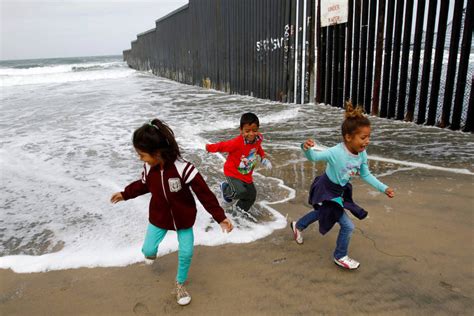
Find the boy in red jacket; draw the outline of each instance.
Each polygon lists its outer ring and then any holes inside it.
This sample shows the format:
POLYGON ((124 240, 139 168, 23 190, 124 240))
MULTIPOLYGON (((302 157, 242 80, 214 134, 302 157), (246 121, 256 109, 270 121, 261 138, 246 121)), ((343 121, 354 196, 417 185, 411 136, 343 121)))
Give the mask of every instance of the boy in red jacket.
POLYGON ((265 158, 265 153, 261 146, 263 136, 259 132, 259 119, 254 113, 246 113, 242 115, 240 122, 240 135, 230 140, 213 144, 207 144, 205 149, 209 152, 225 152, 229 154, 224 165, 224 172, 227 181, 221 183, 221 190, 224 201, 230 204, 237 200, 237 207, 244 211, 248 211, 254 203, 256 199, 256 190, 254 185, 252 176, 253 170, 257 163, 257 154, 261 159, 261 164, 268 169, 272 168, 271 162, 265 158))

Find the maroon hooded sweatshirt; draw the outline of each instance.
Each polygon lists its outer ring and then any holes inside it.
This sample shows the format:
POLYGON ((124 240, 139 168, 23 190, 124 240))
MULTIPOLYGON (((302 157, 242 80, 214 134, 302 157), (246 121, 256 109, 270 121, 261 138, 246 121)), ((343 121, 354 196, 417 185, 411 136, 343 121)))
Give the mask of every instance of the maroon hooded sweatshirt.
POLYGON ((144 165, 144 170, 142 173, 142 179, 129 184, 122 193, 124 200, 128 200, 147 193, 151 193, 151 198, 149 206, 149 222, 154 225, 160 228, 169 230, 186 229, 192 227, 195 222, 197 211, 195 201, 191 191, 191 187, 194 192, 201 203, 204 207, 218 223, 222 222, 226 217, 224 211, 220 206, 217 199, 193 164, 182 159, 178 159, 173 163, 166 163, 163 170, 158 166, 151 167, 147 164, 144 165))

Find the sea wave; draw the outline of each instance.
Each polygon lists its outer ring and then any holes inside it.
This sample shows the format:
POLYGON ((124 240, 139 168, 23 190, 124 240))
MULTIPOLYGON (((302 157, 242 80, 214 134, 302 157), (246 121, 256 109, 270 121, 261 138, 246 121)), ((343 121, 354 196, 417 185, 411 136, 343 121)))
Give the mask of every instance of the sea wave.
POLYGON ((0 68, 0 87, 6 87, 24 85, 59 83, 78 81, 98 80, 105 79, 123 78, 135 72, 135 71, 127 67, 125 63, 121 62, 108 62, 104 63, 70 64, 39 67, 17 68, 0 68))
POLYGON ((78 71, 88 71, 108 69, 117 68, 127 68, 127 66, 124 62, 120 62, 93 63, 64 64, 58 65, 29 64, 18 65, 11 67, 0 68, 0 76, 24 76, 44 74, 63 73, 73 72, 78 71))

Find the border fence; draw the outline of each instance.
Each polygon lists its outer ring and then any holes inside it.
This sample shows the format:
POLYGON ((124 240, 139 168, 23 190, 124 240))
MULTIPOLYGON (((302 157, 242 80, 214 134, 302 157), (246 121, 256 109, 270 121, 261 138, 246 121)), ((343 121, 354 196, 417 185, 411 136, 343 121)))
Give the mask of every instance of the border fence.
POLYGON ((324 103, 341 108, 348 99, 362 106, 366 112, 381 117, 474 132, 474 61, 471 55, 473 29, 472 20, 472 0, 359 0, 335 1, 347 4, 347 22, 321 27, 321 2, 327 0, 190 0, 188 4, 156 21, 155 28, 137 35, 137 39, 131 43, 131 49, 123 51, 123 58, 131 68, 145 71, 183 83, 266 99, 295 103, 324 103))

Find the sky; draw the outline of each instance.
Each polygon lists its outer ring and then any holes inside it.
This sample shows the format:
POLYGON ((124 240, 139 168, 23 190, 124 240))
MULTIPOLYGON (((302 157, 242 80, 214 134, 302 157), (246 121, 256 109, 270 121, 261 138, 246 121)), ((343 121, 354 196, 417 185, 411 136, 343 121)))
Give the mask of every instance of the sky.
MULTIPOLYGON (((123 50, 130 48, 130 42, 136 39, 136 35, 155 27, 154 22, 161 17, 188 3, 188 0, 25 0, 0 0, 0 60, 88 56, 113 55, 121 55, 123 50)), ((449 17, 451 17, 454 0, 450 1, 449 17)))
POLYGON ((136 39, 136 35, 155 27, 154 21, 188 3, 189 0, 44 0, 0 0, 0 60, 88 56, 113 55, 121 55, 123 50, 130 48, 130 42, 136 39))

